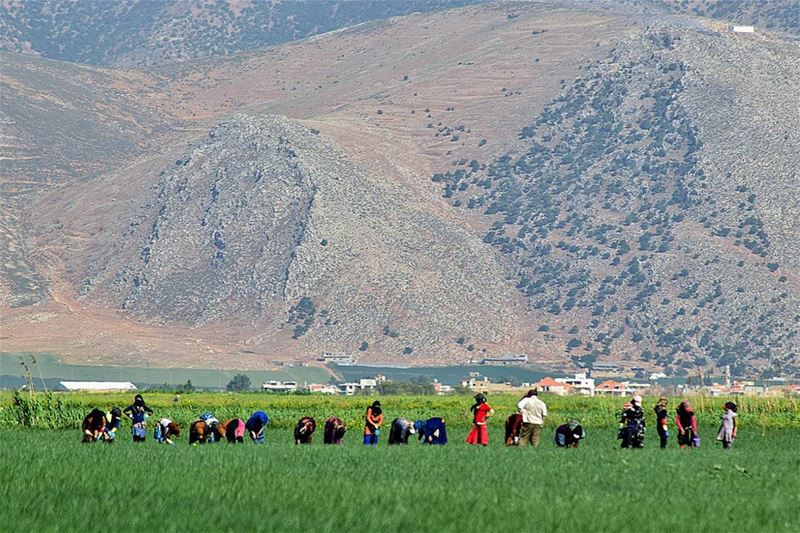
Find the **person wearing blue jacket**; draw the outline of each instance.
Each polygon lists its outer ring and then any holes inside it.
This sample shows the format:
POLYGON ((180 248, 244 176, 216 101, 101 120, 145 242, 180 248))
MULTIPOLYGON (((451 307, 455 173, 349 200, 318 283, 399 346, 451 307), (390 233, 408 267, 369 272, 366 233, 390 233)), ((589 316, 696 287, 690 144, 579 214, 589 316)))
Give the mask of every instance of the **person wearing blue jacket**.
POLYGON ((425 421, 421 420, 416 421, 414 426, 418 433, 423 445, 445 445, 447 442, 447 436, 445 420, 436 416, 425 421))
POLYGON ((269 422, 269 416, 263 411, 255 411, 250 417, 245 424, 245 428, 248 432, 251 439, 255 444, 263 444, 265 441, 265 429, 269 422))

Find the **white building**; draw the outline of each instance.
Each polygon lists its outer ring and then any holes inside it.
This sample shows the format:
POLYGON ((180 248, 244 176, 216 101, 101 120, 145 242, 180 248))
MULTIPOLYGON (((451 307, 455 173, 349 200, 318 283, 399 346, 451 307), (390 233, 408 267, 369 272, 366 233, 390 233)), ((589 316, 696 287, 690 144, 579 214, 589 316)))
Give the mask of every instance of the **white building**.
POLYGON ((572 386, 574 393, 587 396, 595 396, 595 380, 587 376, 587 373, 576 373, 573 378, 556 378, 555 381, 564 383, 568 385, 572 386))
POLYGON ((754 33, 755 31, 754 26, 742 25, 729 25, 729 30, 736 33, 754 33))
POLYGON ((333 363, 341 365, 351 365, 355 363, 355 361, 353 357, 342 352, 323 352, 318 360, 323 362, 329 364, 333 363))
POLYGON ((93 392, 116 391, 132 391, 137 389, 133 383, 129 382, 94 381, 93 381, 61 381, 60 385, 68 391, 84 391, 93 392))
POLYGON ((340 391, 346 395, 354 395, 357 391, 374 390, 377 385, 377 380, 373 378, 363 378, 356 382, 352 382, 342 383, 338 385, 340 391))
POLYGON ((282 381, 270 380, 272 381, 267 381, 262 384, 262 390, 269 392, 292 392, 297 390, 298 386, 297 381, 282 381))
POLYGON ((339 394, 339 389, 337 386, 328 384, 317 384, 316 383, 308 385, 308 391, 312 393, 335 395, 339 394))

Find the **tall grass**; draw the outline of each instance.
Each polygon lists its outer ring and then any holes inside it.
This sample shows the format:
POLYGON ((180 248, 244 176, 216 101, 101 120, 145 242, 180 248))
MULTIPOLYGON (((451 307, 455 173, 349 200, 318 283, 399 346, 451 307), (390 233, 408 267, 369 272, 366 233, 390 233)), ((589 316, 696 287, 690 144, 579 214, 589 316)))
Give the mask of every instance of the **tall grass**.
MULTIPOLYGON (((211 411, 219 418, 245 418, 257 408, 269 413, 274 428, 291 428, 301 416, 312 416, 321 420, 333 415, 341 417, 350 427, 361 426, 366 406, 375 398, 363 396, 337 397, 317 395, 275 395, 260 393, 193 393, 181 395, 178 402, 172 393, 144 393, 146 401, 155 411, 155 417, 166 417, 187 425, 202 412, 211 411)), ((124 407, 132 402, 132 394, 30 393, 0 393, 0 428, 74 429, 79 427, 82 419, 93 407, 108 409, 114 406, 124 407)), ((441 416, 453 427, 468 427, 472 420, 468 409, 473 400, 467 396, 380 396, 387 419, 402 416, 413 419, 441 416)), ((613 427, 624 399, 603 397, 563 397, 542 395, 549 407, 551 423, 559 423, 570 418, 578 419, 587 427, 613 427)), ((743 397, 737 399, 741 424, 746 427, 757 427, 764 431, 771 428, 800 428, 800 411, 794 398, 777 398, 743 397)), ((700 424, 717 424, 725 398, 691 397, 700 424)), ((501 425, 506 416, 516 411, 517 396, 510 395, 491 395, 488 402, 498 411, 491 424, 501 425)), ((652 407, 654 399, 646 398, 644 407, 649 423, 653 418, 652 407)), ((672 414, 680 399, 672 398, 669 410, 672 414)))

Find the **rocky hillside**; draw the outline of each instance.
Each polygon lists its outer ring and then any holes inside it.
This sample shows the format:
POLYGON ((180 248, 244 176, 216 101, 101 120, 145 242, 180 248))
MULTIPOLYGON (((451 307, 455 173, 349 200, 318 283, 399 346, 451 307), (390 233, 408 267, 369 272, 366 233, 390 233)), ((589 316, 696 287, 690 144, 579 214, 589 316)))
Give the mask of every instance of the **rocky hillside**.
POLYGON ((357 24, 415 12, 425 12, 468 4, 471 0, 224 0, 117 0, 110 2, 103 0, 1 0, 0 5, 0 43, 5 50, 36 54, 47 58, 98 65, 115 66, 149 65, 181 61, 257 48, 303 38, 357 24))
POLYGON ((462 348, 453 341, 460 337, 477 338, 489 345, 512 339, 516 318, 507 310, 514 296, 492 254, 475 235, 416 207, 411 198, 349 162, 346 156, 319 137, 320 133, 279 117, 239 115, 213 128, 206 139, 178 159, 167 162, 144 196, 132 186, 114 187, 129 178, 126 172, 100 180, 92 191, 60 199, 59 207, 48 217, 54 226, 66 221, 66 233, 103 225, 90 241, 70 238, 61 245, 73 249, 67 261, 80 297, 122 309, 147 322, 183 322, 193 326, 222 321, 256 329, 276 326, 308 349, 375 350, 413 358, 416 353, 446 355, 462 348), (89 210, 98 198, 113 193, 116 203, 103 212, 89 210), (112 212, 120 223, 108 223, 112 212), (142 205, 130 205, 131 195, 142 205))
POLYGON ((664 26, 651 28, 634 40, 623 41, 607 58, 592 65, 548 106, 538 119, 519 133, 527 148, 488 162, 474 160, 459 169, 433 176, 453 206, 478 212, 494 221, 483 237, 515 265, 517 290, 526 295, 544 336, 554 328, 572 336, 566 343, 575 360, 587 363, 600 359, 653 361, 663 367, 770 365, 774 369, 797 364, 800 323, 799 249, 800 209, 793 192, 800 189, 797 153, 799 123, 786 94, 800 94, 800 80, 790 72, 799 63, 790 49, 767 40, 744 41, 722 34, 664 26), (756 89, 752 79, 771 80, 756 89), (718 68, 727 62, 738 68, 718 68))
POLYGON ((325 349, 354 352, 371 361, 460 362, 480 354, 526 352, 539 362, 621 361, 681 373, 729 364, 739 371, 797 369, 800 283, 797 133, 800 127, 792 95, 800 94, 796 41, 782 33, 732 34, 716 21, 640 6, 627 12, 623 1, 591 4, 502 3, 406 16, 261 50, 139 70, 92 67, 4 52, 3 86, 2 277, 4 345, 17 349, 60 350, 92 360, 162 363, 166 352, 172 364, 266 364, 267 358, 307 357, 325 349))

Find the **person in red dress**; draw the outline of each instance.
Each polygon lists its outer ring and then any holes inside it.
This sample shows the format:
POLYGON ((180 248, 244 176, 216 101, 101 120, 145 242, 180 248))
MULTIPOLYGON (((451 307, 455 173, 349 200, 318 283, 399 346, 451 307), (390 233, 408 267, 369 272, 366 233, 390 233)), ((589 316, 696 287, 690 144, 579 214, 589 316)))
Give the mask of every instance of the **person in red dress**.
POLYGON ((467 444, 487 446, 488 440, 487 417, 492 415, 495 411, 487 404, 487 400, 484 394, 480 393, 475 396, 476 403, 470 408, 473 414, 473 427, 466 440, 467 444))

